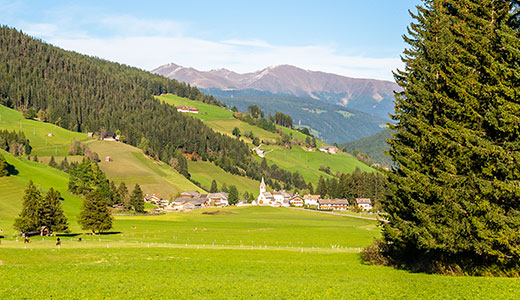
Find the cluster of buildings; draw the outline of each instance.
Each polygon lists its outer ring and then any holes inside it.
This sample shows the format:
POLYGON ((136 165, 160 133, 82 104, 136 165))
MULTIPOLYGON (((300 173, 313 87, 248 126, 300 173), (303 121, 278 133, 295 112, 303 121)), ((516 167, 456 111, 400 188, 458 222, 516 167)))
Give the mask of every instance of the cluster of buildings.
POLYGON ((228 193, 220 192, 217 193, 201 194, 195 191, 184 191, 179 197, 172 201, 166 200, 168 199, 163 199, 159 196, 155 194, 145 196, 145 201, 158 206, 160 210, 169 211, 187 211, 200 208, 209 207, 222 207, 228 205, 228 193))
POLYGON ((324 152, 330 154, 337 154, 338 150, 338 148, 334 146, 323 146, 319 148, 319 151, 324 152))
POLYGON ((179 105, 181 106, 177 106, 176 108, 178 112, 182 112, 198 114, 199 112, 199 110, 195 107, 190 107, 186 105, 179 105))
POLYGON ((253 205, 279 207, 287 207, 291 206, 300 207, 314 207, 320 210, 337 210, 346 211, 352 206, 356 206, 360 209, 365 210, 372 210, 372 202, 370 198, 356 198, 352 204, 347 199, 321 199, 321 195, 313 195, 309 194, 302 196, 285 192, 284 190, 281 191, 267 192, 266 187, 263 177, 260 186, 260 193, 253 205))

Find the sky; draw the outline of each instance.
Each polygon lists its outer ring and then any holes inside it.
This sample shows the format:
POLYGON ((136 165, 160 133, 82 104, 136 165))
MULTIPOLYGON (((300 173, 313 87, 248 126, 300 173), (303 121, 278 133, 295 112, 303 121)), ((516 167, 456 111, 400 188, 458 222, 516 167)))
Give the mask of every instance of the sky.
POLYGON ((329 72, 351 77, 393 80, 392 72, 403 66, 400 57, 406 46, 402 38, 412 20, 408 11, 415 12, 420 0, 404 0, 282 1, 265 0, 261 1, 151 1, 10 1, 0 0, 0 24, 19 29, 30 35, 62 48, 150 70, 168 63, 172 63, 205 71, 213 69, 224 68, 240 73, 251 72, 275 65, 289 64, 309 70, 329 72))

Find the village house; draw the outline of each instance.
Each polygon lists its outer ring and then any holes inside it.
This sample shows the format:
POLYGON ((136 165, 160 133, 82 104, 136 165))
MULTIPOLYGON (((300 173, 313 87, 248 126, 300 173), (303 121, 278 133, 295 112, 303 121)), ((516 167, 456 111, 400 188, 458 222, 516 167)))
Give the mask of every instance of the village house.
POLYGON ((181 106, 177 106, 176 108, 178 112, 182 112, 198 114, 199 112, 199 110, 198 109, 194 107, 190 107, 186 105, 179 105, 181 106))
POLYGON ((318 209, 321 210, 334 210, 347 211, 349 206, 349 204, 348 200, 344 199, 319 199, 318 202, 318 209))
POLYGON ((119 136, 117 135, 115 134, 117 133, 111 132, 106 132, 103 136, 103 140, 108 141, 117 141, 119 140, 119 136))
POLYGON ((265 206, 269 206, 278 207, 283 206, 287 207, 291 205, 289 201, 292 195, 284 191, 275 191, 272 193, 266 191, 266 185, 263 177, 260 186, 260 192, 258 198, 257 196, 256 205, 265 206))
POLYGON ((338 148, 334 146, 323 146, 319 148, 319 151, 331 154, 337 154, 338 148))
POLYGON ((186 191, 181 193, 181 198, 196 198, 200 197, 200 193, 195 191, 186 191))
POLYGON ((228 193, 220 192, 216 193, 211 193, 207 195, 206 205, 209 206, 215 206, 220 207, 227 206, 229 205, 228 198, 228 193))
POLYGON ((302 207, 303 207, 304 203, 304 199, 299 195, 297 194, 289 198, 289 203, 291 206, 302 207))
POLYGON ((358 207, 363 210, 372 210, 373 207, 372 206, 371 199, 369 198, 356 198, 355 200, 358 207))
POLYGON ((308 195, 304 195, 303 200, 304 198, 304 205, 312 206, 316 206, 318 205, 318 201, 321 197, 320 195, 316 195, 306 194, 308 195))
POLYGON ((94 135, 94 133, 92 132, 88 132, 87 135, 87 137, 92 138, 94 135))
POLYGON ((150 194, 152 195, 147 194, 144 200, 149 203, 156 204, 158 204, 162 199, 159 195, 155 194, 150 194))

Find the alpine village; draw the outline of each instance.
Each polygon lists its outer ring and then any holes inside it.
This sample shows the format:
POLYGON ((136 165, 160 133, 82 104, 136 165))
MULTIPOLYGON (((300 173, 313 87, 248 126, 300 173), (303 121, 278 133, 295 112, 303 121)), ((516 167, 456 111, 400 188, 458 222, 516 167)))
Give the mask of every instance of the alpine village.
POLYGON ((423 0, 360 2, 209 2, 191 3, 149 2, 32 2, 23 0, 2 2, 0 33, 0 299, 520 299, 520 1, 479 0, 423 0))

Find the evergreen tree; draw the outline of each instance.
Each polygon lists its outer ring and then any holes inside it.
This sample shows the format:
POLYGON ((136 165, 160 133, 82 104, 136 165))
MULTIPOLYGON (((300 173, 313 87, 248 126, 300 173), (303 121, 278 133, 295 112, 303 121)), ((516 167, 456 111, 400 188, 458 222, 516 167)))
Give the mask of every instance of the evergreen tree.
POLYGON ((389 175, 389 194, 381 203, 389 221, 384 227, 384 252, 390 261, 401 266, 436 271, 518 275, 520 271, 520 188, 518 184, 520 177, 519 111, 520 82, 517 75, 520 71, 520 34, 516 1, 447 0, 443 1, 425 1, 424 7, 418 7, 418 12, 405 40, 410 46, 404 53, 405 70, 395 73, 396 81, 405 91, 396 95, 395 125, 391 126, 395 133, 395 139, 391 141, 390 154, 398 166, 389 175))
POLYGON ((60 200, 61 196, 59 192, 51 188, 41 202, 41 207, 39 210, 39 222, 41 226, 47 226, 51 231, 56 232, 67 232, 69 231, 67 220, 62 209, 60 200))
POLYGON ((229 191, 228 200, 229 205, 234 205, 238 203, 239 192, 238 191, 236 187, 237 186, 232 185, 229 187, 229 191))
POLYGON ((23 199, 23 203, 22 210, 19 216, 15 219, 14 228, 22 232, 34 231, 39 229, 40 224, 39 220, 40 202, 42 201, 42 197, 40 192, 33 183, 34 182, 30 181, 28 186, 25 191, 23 199))
POLYGON ((48 165, 51 167, 56 168, 58 167, 58 165, 55 160, 54 156, 51 156, 51 158, 48 165))
POLYGON ((144 196, 142 191, 139 185, 137 184, 136 184, 132 193, 130 197, 130 203, 133 208, 136 212, 144 212, 144 196))
POLYGON ((320 195, 321 198, 325 198, 325 197, 327 194, 327 185, 325 180, 321 175, 315 192, 320 195))
POLYGON ((210 191, 210 193, 214 193, 218 192, 218 188, 217 184, 215 180, 212 180, 210 191))
POLYGON ((9 173, 8 168, 8 164, 4 156, 0 154, 0 177, 7 176, 9 173))
POLYGON ((313 186, 311 182, 309 182, 307 186, 308 191, 309 189, 309 194, 314 194, 314 190, 313 186))
POLYGON ((69 172, 69 164, 67 158, 68 157, 65 157, 60 164, 59 169, 63 171, 64 172, 69 172))
POLYGON ((120 183, 118 190, 118 195, 119 203, 122 204, 125 209, 131 209, 131 205, 130 201, 128 188, 127 188, 125 183, 123 182, 120 183))
POLYGON ((91 230, 93 233, 106 231, 112 228, 112 218, 108 209, 104 201, 98 191, 94 191, 87 195, 87 196, 83 203, 82 209, 79 217, 78 222, 83 230, 91 230))
POLYGON ((223 183, 221 187, 221 192, 223 192, 228 193, 229 191, 229 190, 226 183, 223 183))
POLYGON ((37 155, 34 155, 33 160, 35 162, 39 162, 38 157, 37 155))

